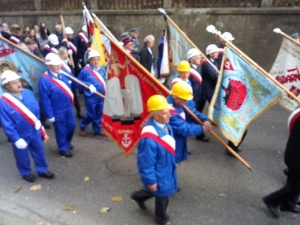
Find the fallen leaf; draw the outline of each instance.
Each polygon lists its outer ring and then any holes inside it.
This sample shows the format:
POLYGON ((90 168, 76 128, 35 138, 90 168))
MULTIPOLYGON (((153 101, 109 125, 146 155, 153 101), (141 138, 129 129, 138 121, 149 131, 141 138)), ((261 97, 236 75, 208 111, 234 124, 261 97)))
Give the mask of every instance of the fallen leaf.
POLYGON ((85 176, 87 177, 84 177, 84 181, 86 182, 90 181, 90 177, 89 176, 85 176))
POLYGON ((111 202, 122 202, 123 201, 123 197, 121 196, 113 196, 111 200, 113 201, 111 202))
POLYGON ((106 213, 112 209, 108 207, 103 207, 100 209, 100 213, 106 213))
POLYGON ((219 194, 219 196, 226 197, 226 195, 224 194, 219 194))
POLYGON ((42 184, 38 184, 31 186, 30 190, 35 191, 40 190, 42 186, 40 185, 42 184))
POLYGON ((74 210, 74 206, 70 204, 64 206, 64 210, 69 211, 70 211, 74 210))
POLYGON ((15 187, 14 193, 18 193, 21 189, 22 191, 22 187, 17 187, 16 189, 15 187))

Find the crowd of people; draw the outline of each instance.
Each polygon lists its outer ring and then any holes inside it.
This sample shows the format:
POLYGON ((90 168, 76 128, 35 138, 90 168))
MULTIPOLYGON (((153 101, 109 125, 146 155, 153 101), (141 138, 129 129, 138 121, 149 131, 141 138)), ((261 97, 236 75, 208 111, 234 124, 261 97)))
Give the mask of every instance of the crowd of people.
MULTIPOLYGON (((48 68, 40 79, 38 87, 40 103, 35 98, 32 92, 22 87, 19 76, 16 71, 6 70, 1 74, 1 85, 4 91, 0 101, 0 117, 2 127, 12 145, 17 167, 22 178, 29 182, 34 182, 36 178, 31 171, 29 153, 33 157, 37 174, 41 177, 53 179, 55 174, 49 171, 42 140, 48 140, 45 130, 46 122, 53 124, 59 155, 69 158, 74 155, 71 150, 75 147, 71 144, 76 126, 76 121, 73 106, 74 101, 78 119, 82 119, 79 126, 79 133, 83 138, 87 135, 86 128, 91 122, 94 135, 105 136, 101 127, 101 123, 104 99, 95 93, 106 94, 106 77, 104 69, 99 65, 100 55, 99 51, 89 49, 90 41, 87 36, 87 26, 82 26, 81 31, 75 36, 72 27, 63 28, 61 24, 55 25, 55 30, 51 33, 44 22, 32 29, 27 26, 22 29, 16 24, 10 25, 1 22, 0 31, 2 36, 20 46, 26 51, 44 59, 48 68), (78 96, 78 92, 84 96, 86 114, 82 116, 78 96), (83 87, 73 81, 71 77, 76 77, 89 87, 83 87), (40 119, 40 113, 45 120, 40 119)), ((140 174, 145 187, 132 193, 131 197, 142 210, 148 209, 144 201, 155 196, 155 221, 162 225, 173 225, 167 213, 169 196, 179 191, 176 174, 176 164, 187 159, 189 152, 187 146, 187 137, 195 136, 197 140, 206 142, 210 139, 204 134, 212 129, 212 125, 206 116, 202 113, 206 102, 210 103, 215 89, 222 60, 224 43, 219 47, 214 44, 208 45, 205 52, 206 59, 196 47, 187 51, 186 60, 182 60, 177 66, 178 77, 171 82, 169 96, 153 95, 147 100, 147 108, 152 117, 142 130, 138 148, 138 154, 137 161, 140 174), (187 111, 185 107, 192 111, 204 124, 200 125, 187 111)), ((274 216, 278 216, 277 207, 282 206, 282 211, 300 212, 296 203, 299 197, 299 166, 289 159, 290 155, 294 156, 295 149, 300 147, 294 144, 296 136, 299 132, 299 123, 300 114, 297 110, 296 119, 292 120, 291 135, 287 146, 286 157, 288 179, 287 184, 283 189, 264 198, 267 207, 274 216)), ((154 76, 159 77, 155 69, 153 47, 155 43, 155 36, 147 35, 144 39, 144 44, 141 48, 138 40, 139 28, 133 28, 128 32, 122 32, 120 43, 124 49, 154 76)), ((228 41, 233 41, 234 37, 228 31, 222 35, 228 41)), ((240 152, 239 145, 235 146, 230 140, 228 144, 235 152, 240 152)), ((158 46, 160 61, 163 39, 158 46)), ((247 130, 242 139, 246 136, 247 130)))

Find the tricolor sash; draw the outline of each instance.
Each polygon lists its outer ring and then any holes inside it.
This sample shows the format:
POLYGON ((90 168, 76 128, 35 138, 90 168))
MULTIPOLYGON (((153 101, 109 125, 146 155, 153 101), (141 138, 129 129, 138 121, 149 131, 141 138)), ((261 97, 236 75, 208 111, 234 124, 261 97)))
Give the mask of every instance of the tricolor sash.
POLYGON ((186 116, 184 111, 180 113, 178 113, 178 111, 173 107, 172 106, 169 110, 170 114, 176 114, 180 116, 183 120, 186 120, 186 116))
POLYGON ((2 95, 1 99, 21 114, 24 118, 30 124, 37 130, 39 130, 42 136, 42 138, 45 142, 48 138, 48 137, 44 128, 41 124, 40 127, 35 127, 38 124, 40 124, 40 122, 38 118, 20 101, 18 100, 8 92, 6 92, 2 95))
POLYGON ((288 127, 290 133, 291 131, 293 126, 296 120, 300 115, 300 108, 297 109, 291 113, 291 114, 288 119, 288 127))
POLYGON ((82 41, 87 45, 88 44, 88 40, 84 33, 81 32, 78 34, 82 41))
POLYGON ((77 55, 77 48, 72 42, 67 40, 68 39, 63 39, 62 42, 67 44, 69 48, 73 51, 74 55, 77 55))
POLYGON ((62 91, 68 96, 72 103, 73 103, 73 101, 74 97, 72 92, 68 86, 62 81, 54 78, 50 78, 47 72, 47 70, 43 75, 44 77, 48 79, 54 84, 62 91))
POLYGON ((163 137, 158 136, 156 129, 152 126, 150 125, 143 127, 141 134, 141 138, 149 138, 153 140, 159 144, 173 155, 175 155, 175 140, 172 136, 168 135, 164 135, 163 137))
POLYGON ((102 76, 97 72, 93 70, 92 69, 88 63, 85 67, 85 68, 89 69, 88 70, 95 78, 104 88, 105 91, 106 89, 106 84, 102 76))
POLYGON ((52 47, 50 47, 47 43, 44 47, 44 49, 45 49, 53 53, 58 54, 58 50, 56 48, 52 47))
POLYGON ((191 68, 190 71, 190 75, 196 79, 199 84, 202 84, 202 78, 199 72, 193 68, 191 68))

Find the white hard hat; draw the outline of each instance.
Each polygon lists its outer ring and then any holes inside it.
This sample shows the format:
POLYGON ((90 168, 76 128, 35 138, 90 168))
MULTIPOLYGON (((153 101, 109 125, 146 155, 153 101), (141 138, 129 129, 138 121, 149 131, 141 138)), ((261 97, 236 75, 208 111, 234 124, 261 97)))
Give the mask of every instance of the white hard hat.
POLYGON ((63 62, 57 54, 53 53, 48 53, 45 58, 45 64, 48 65, 59 65, 63 64, 63 62))
POLYGON ((65 30, 65 34, 73 34, 74 32, 72 28, 70 27, 66 27, 65 30))
POLYGON ((230 32, 224 32, 222 35, 222 37, 228 41, 233 41, 235 39, 230 32))
POLYGON ((58 45, 59 43, 59 41, 57 35, 53 34, 50 34, 48 37, 49 42, 53 44, 54 45, 58 45))
POLYGON ((85 25, 83 25, 81 29, 83 32, 87 32, 87 26, 85 25))
POLYGON ((187 58, 188 60, 195 56, 200 55, 201 55, 200 51, 198 49, 194 48, 190 49, 187 53, 187 58))
POLYGON ((88 56, 88 60, 89 59, 93 57, 100 57, 100 55, 98 51, 93 49, 93 50, 90 51, 88 56))
POLYGON ((6 84, 11 81, 17 80, 21 78, 18 74, 13 71, 9 70, 4 71, 1 75, 1 84, 2 86, 6 84))
POLYGON ((207 46, 206 51, 206 55, 210 55, 212 53, 218 52, 222 49, 218 48, 215 44, 211 44, 207 46))

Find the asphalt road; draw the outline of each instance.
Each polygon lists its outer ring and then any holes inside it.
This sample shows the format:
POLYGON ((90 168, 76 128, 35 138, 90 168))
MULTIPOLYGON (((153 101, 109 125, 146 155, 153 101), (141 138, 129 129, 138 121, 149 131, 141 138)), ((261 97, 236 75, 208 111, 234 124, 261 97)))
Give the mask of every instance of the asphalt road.
MULTIPOLYGON (((73 143, 75 147, 73 158, 65 158, 57 155, 53 129, 47 131, 51 139, 45 145, 49 167, 56 174, 56 178, 50 181, 40 178, 33 184, 23 181, 17 171, 11 147, 2 131, 0 133, 0 225, 128 225, 155 225, 153 215, 154 201, 150 199, 147 203, 149 209, 145 211, 140 210, 130 198, 130 193, 142 186, 136 170, 136 163, 135 152, 125 159, 121 151, 113 142, 106 138, 94 137, 90 128, 90 135, 84 138, 80 137, 77 130, 74 136, 73 143), (40 190, 30 190, 31 186, 41 184, 40 190), (114 196, 122 196, 121 201, 111 202, 114 196), (104 207, 111 208, 106 214, 99 211, 104 207)), ((224 147, 212 138, 209 143, 198 142, 193 138, 189 139, 188 144, 192 153, 187 161, 178 166, 178 178, 181 191, 171 197, 168 211, 172 221, 177 225, 252 225, 293 225, 300 224, 300 216, 292 213, 281 213, 280 219, 275 219, 270 216, 261 199, 265 195, 280 188, 285 182, 286 178, 282 171, 285 167, 283 161, 283 153, 288 136, 287 125, 288 112, 276 105, 251 125, 242 147, 241 156, 253 167, 251 172, 237 160, 225 154, 224 147)), ((214 131, 218 132, 215 126, 214 131)))

